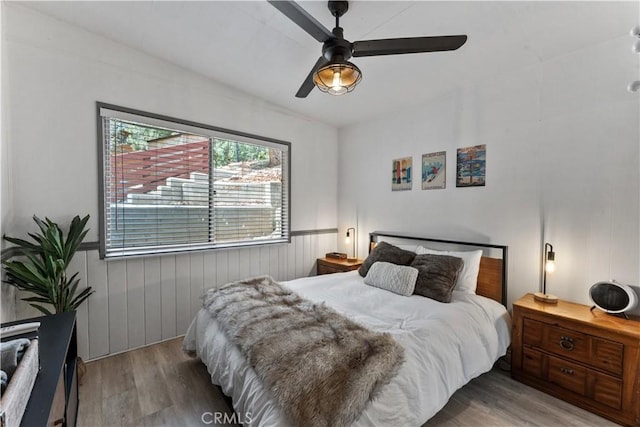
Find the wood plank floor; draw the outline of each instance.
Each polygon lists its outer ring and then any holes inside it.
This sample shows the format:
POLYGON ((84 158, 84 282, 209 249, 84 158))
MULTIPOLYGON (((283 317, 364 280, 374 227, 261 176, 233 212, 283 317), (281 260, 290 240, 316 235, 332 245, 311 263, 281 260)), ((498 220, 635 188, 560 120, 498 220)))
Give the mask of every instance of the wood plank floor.
MULTIPOLYGON (((176 339, 87 363, 87 371, 80 389, 80 402, 77 426, 203 426, 202 413, 221 413, 220 418, 224 422, 223 413, 230 419, 233 413, 220 389, 212 384, 205 366, 197 359, 190 358, 181 352, 181 339, 176 339)), ((512 380, 507 372, 496 369, 475 379, 454 394, 446 406, 422 427, 446 426, 547 426, 603 427, 616 425, 606 420, 512 380)), ((212 415, 206 415, 205 420, 213 422, 212 415)), ((209 425, 236 425, 220 422, 209 425)))

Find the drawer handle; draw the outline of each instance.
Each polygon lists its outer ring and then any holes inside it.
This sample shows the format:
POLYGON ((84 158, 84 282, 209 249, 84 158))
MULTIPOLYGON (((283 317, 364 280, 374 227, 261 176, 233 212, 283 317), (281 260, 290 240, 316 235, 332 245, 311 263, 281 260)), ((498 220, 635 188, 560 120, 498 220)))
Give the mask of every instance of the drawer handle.
POLYGON ((560 369, 561 372, 569 375, 573 375, 574 372, 573 369, 570 369, 562 367, 560 369))
POLYGON ((574 347, 573 339, 569 337, 563 336, 562 336, 559 343, 561 348, 567 351, 571 351, 575 348, 574 347))

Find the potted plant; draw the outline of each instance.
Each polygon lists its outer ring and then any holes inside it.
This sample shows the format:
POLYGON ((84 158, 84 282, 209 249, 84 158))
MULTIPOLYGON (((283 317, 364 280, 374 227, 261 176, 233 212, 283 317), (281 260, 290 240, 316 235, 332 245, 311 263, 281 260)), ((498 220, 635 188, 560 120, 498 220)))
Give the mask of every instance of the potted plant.
POLYGON ((34 215, 33 218, 42 233, 28 233, 33 242, 17 238, 5 236, 4 239, 16 245, 18 260, 7 261, 3 262, 6 273, 6 278, 5 282, 23 291, 26 291, 36 295, 22 298, 32 306, 47 315, 76 310, 93 292, 92 288, 88 287, 78 292, 78 285, 80 280, 77 272, 69 277, 66 271, 80 244, 88 232, 85 227, 89 219, 89 214, 82 219, 76 215, 72 220, 66 238, 60 226, 46 217, 44 221, 34 215), (48 305, 53 306, 53 311, 49 309, 48 305))

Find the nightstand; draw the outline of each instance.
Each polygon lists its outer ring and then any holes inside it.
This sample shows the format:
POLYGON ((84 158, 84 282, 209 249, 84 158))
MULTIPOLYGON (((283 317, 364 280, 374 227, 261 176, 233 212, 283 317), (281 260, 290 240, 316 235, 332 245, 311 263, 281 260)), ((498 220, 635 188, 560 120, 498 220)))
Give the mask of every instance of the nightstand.
POLYGON ((640 426, 640 405, 637 400, 640 395, 640 321, 628 320, 605 313, 597 309, 591 311, 589 306, 562 301, 552 305, 535 301, 532 294, 527 294, 513 304, 512 371, 512 377, 517 380, 611 420, 629 426, 640 426))
POLYGON ((350 271, 358 269, 364 260, 356 259, 355 260, 349 259, 319 258, 317 260, 317 273, 318 275, 350 271))

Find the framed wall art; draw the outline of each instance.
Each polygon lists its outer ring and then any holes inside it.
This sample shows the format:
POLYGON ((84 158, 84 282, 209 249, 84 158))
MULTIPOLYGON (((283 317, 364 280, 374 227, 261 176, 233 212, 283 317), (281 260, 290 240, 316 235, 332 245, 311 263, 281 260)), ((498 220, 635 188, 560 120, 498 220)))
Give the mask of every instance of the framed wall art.
POLYGON ((435 189, 444 189, 446 186, 446 151, 442 151, 422 155, 422 190, 435 189))
POLYGON ((410 190, 412 187, 412 157, 404 157, 406 158, 395 159, 392 163, 392 191, 405 190, 410 190))
POLYGON ((456 187, 464 187, 485 186, 486 170, 486 144, 457 149, 457 164, 456 187))

